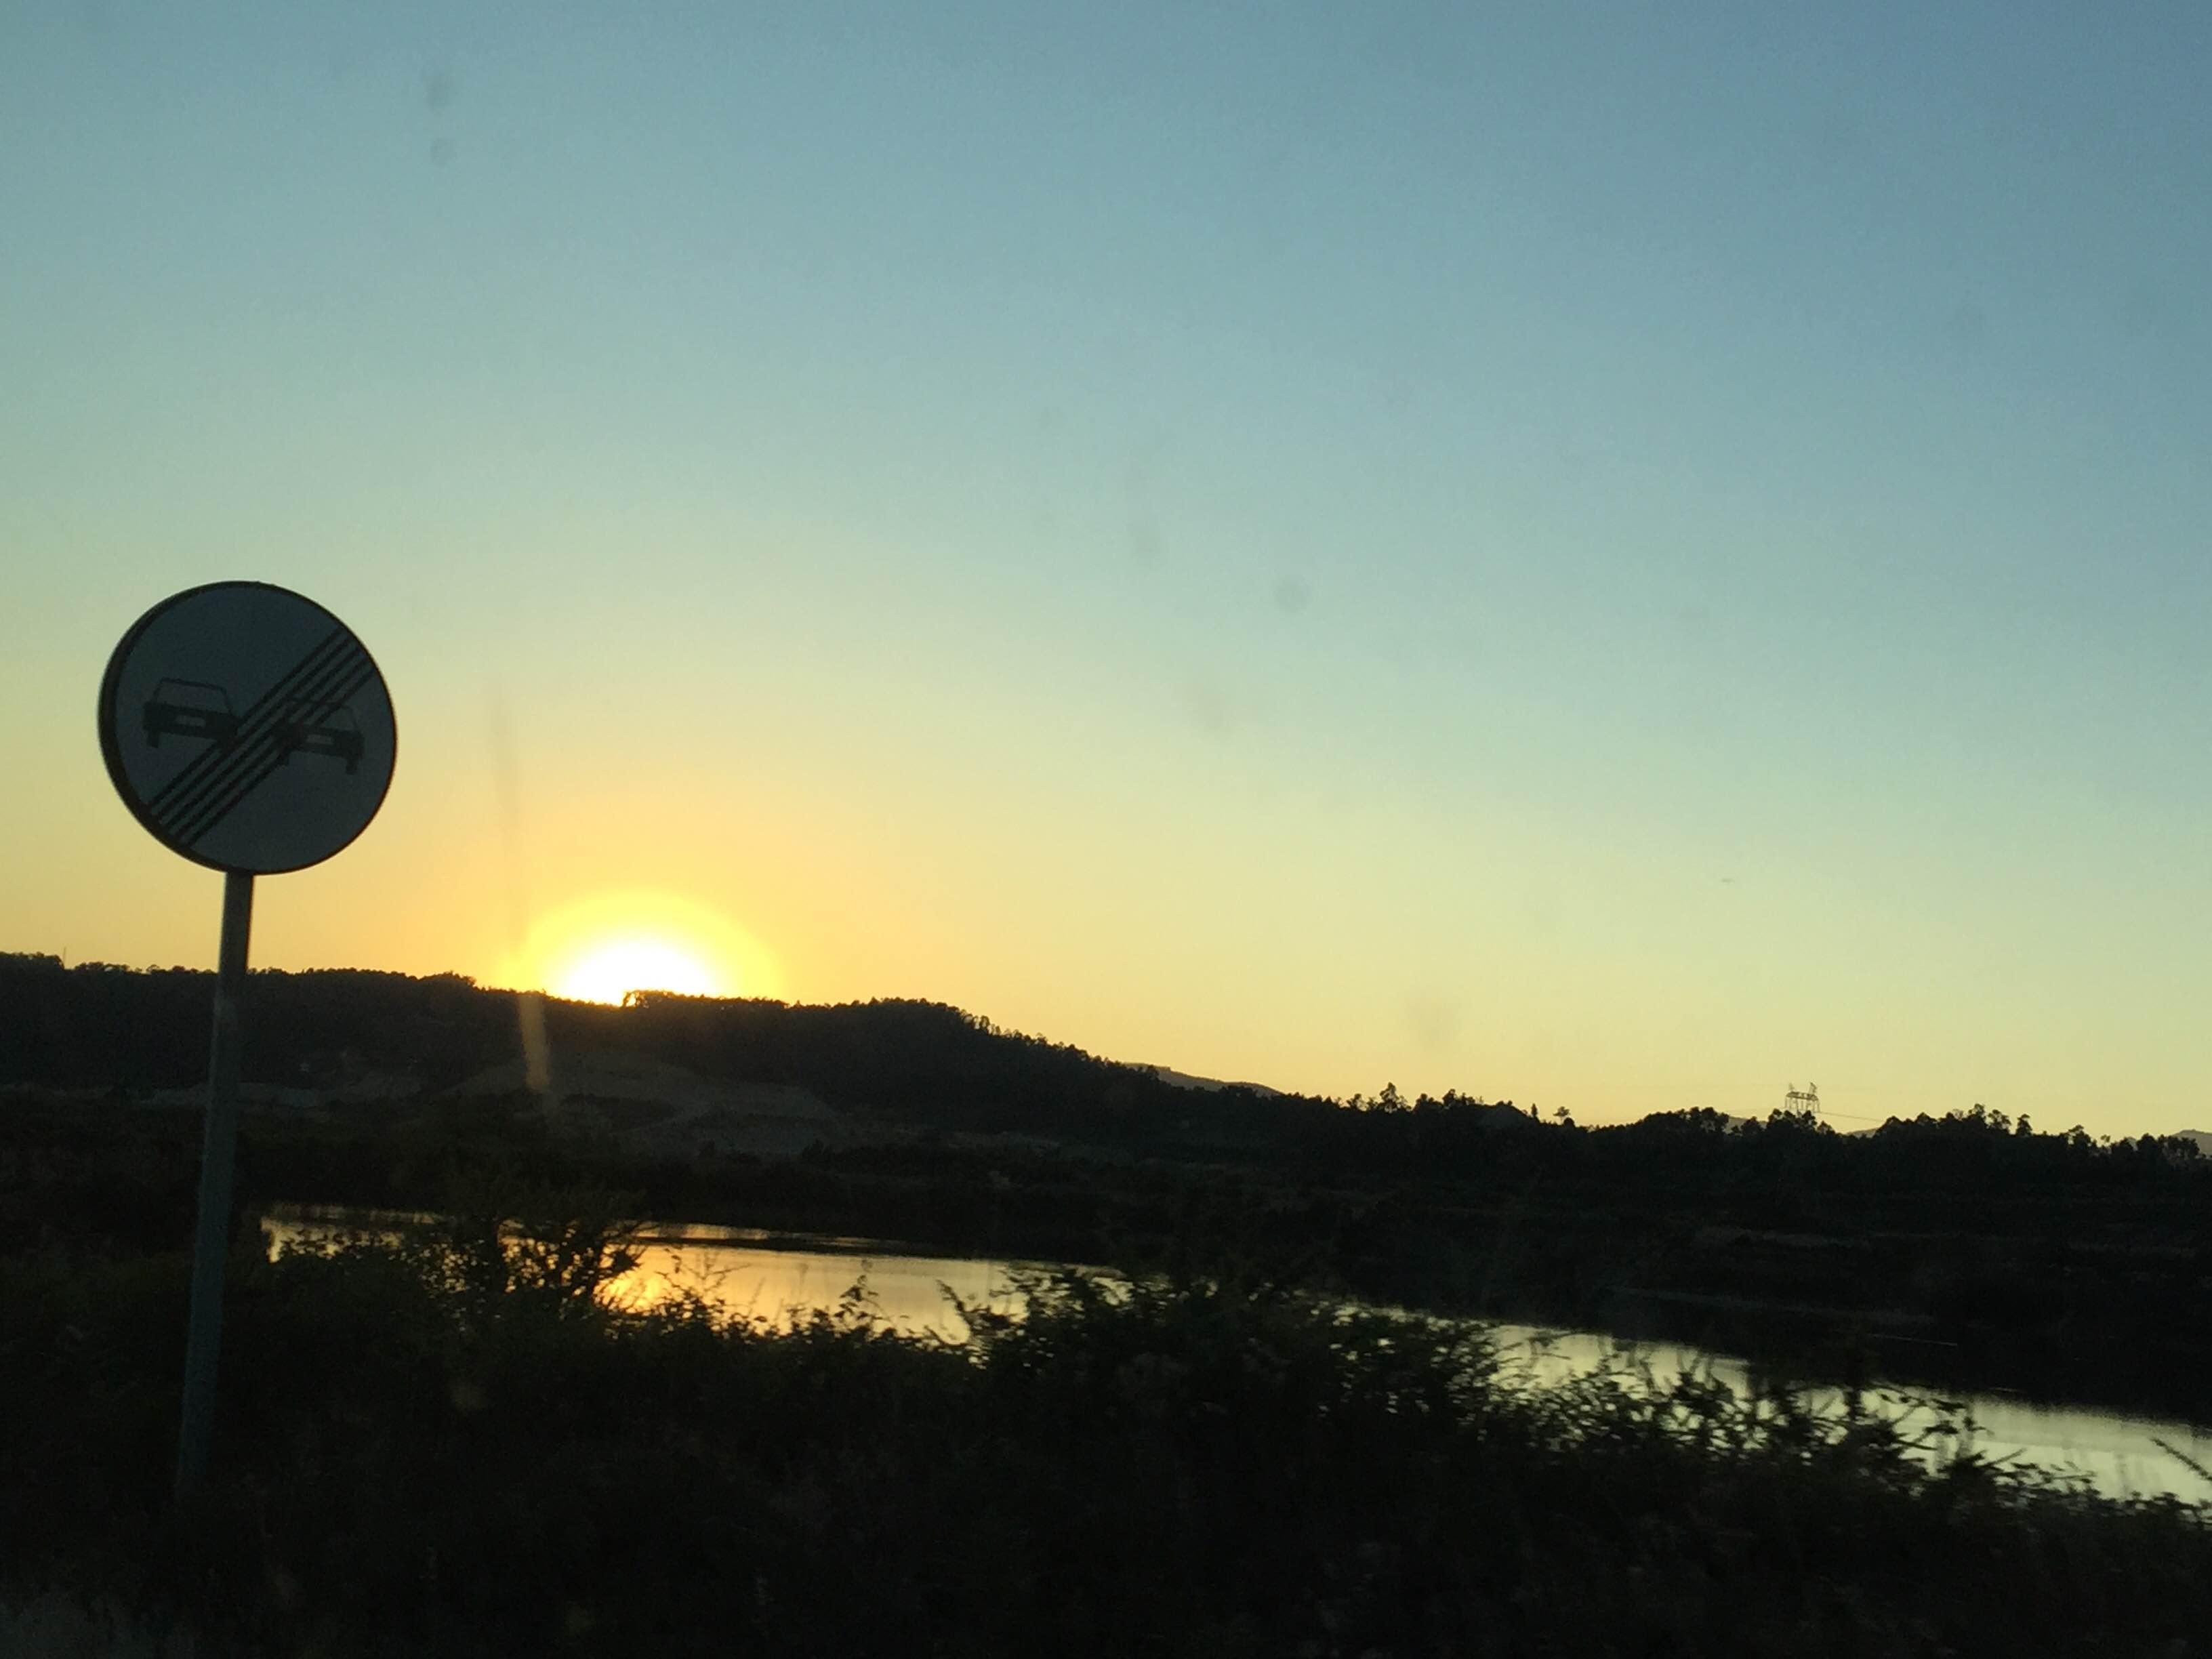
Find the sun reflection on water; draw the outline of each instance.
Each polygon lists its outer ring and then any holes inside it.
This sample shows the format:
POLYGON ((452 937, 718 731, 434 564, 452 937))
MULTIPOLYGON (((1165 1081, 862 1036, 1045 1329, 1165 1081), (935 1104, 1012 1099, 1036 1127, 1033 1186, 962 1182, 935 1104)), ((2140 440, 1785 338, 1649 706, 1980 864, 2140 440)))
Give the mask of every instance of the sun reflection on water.
MULTIPOLYGON (((1018 1317, 1027 1305, 1017 1275, 1040 1264, 905 1255, 893 1249, 765 1248, 769 1235, 749 1230, 653 1223, 639 1243, 640 1263, 608 1288, 615 1304, 641 1312, 684 1295, 699 1297, 714 1315, 782 1332, 821 1315, 836 1318, 858 1285, 870 1316, 903 1333, 961 1343, 969 1333, 953 1301, 1018 1317)), ((1976 1425, 1975 1450, 2086 1475, 2094 1489, 2113 1496, 2171 1495, 2189 1503, 2212 1503, 2212 1484, 2162 1449, 2161 1440, 2201 1464, 2212 1463, 2212 1435, 2187 1425, 2081 1407, 2046 1407, 2005 1396, 1964 1394, 1976 1425)), ((1675 1345, 1631 1342, 1599 1334, 1502 1324, 1492 1327, 1507 1370, 1535 1385, 1562 1382, 1607 1365, 1646 1370, 1662 1383, 1690 1371, 1710 1374, 1741 1394, 1753 1385, 1744 1361, 1675 1345)), ((308 1210, 264 1218, 263 1226, 272 1256, 283 1246, 352 1236, 396 1237, 402 1228, 430 1218, 308 1210)), ((1914 1413, 1908 1389, 1877 1389, 1868 1398, 1871 1407, 1893 1416, 1914 1413)), ((1817 1408, 1837 1404, 1834 1391, 1814 1389, 1808 1398, 1817 1408)), ((859 1241, 806 1240, 820 1247, 859 1241)))

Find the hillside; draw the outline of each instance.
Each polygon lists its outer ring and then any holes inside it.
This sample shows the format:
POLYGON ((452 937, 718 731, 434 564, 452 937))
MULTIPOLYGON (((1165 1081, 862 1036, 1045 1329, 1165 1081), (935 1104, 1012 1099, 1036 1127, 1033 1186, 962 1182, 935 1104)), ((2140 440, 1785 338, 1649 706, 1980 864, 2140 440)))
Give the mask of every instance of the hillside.
MULTIPOLYGON (((542 1010, 550 1063, 540 1089, 522 1060, 518 999, 453 976, 258 972, 251 982, 240 1199, 435 1208, 458 1177, 493 1174, 615 1189, 642 1215, 911 1242, 950 1253, 1094 1261, 1214 1261, 1410 1304, 1684 1339, 1721 1349, 1811 1355, 1826 1370, 1864 1366, 2205 1411, 2212 1346, 2212 1166, 2196 1136, 2102 1142, 2079 1129, 2039 1133, 1978 1107, 1845 1135, 1808 1116, 1742 1124, 1705 1110, 1588 1128, 1462 1095, 1331 1101, 1227 1085, 1204 1090, 920 1000, 817 1006, 647 995, 623 1008, 549 1001, 542 1010)), ((155 1244, 186 1234, 211 986, 209 975, 86 966, 0 957, 0 1244, 76 1232, 155 1244)))
MULTIPOLYGON (((1077 1125, 1143 1129, 1180 1121, 1202 1091, 1213 1120, 1238 1104, 1294 1097, 1104 1060, 1073 1048, 1012 1033, 945 1004, 893 1000, 827 1006, 650 994, 621 1008, 545 999, 543 1004, 556 1094, 639 1097, 638 1078, 658 1073, 678 1097, 700 1086, 798 1090, 829 1108, 948 1128, 1032 1133, 1077 1125), (606 1054, 629 1054, 643 1068, 615 1091, 602 1087, 606 1054)), ((481 988, 464 978, 344 970, 262 971, 250 975, 243 1074, 250 1096, 298 1105, 521 1091, 526 1084, 516 994, 481 988)), ((0 954, 0 1083, 149 1097, 198 1087, 205 1074, 211 974, 63 963, 51 957, 0 954)))

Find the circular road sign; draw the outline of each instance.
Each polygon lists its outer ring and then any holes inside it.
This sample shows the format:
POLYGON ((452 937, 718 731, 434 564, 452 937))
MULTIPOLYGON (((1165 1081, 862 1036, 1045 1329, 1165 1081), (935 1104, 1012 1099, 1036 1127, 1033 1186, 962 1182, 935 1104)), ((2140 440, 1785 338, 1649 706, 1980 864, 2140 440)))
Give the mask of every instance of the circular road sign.
POLYGON ((234 580, 191 588, 154 606, 129 629, 109 659, 100 693, 98 721, 110 779, 139 823, 172 851, 212 868, 242 874, 283 873, 319 863, 346 848, 376 815, 389 787, 396 750, 395 718, 383 678, 362 643, 330 612, 295 592, 264 583, 234 580))

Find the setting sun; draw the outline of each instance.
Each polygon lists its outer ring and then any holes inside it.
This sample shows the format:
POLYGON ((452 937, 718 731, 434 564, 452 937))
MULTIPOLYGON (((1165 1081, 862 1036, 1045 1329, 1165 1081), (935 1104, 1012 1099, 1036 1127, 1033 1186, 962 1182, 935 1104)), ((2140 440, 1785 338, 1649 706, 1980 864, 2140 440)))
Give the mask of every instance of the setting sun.
POLYGON ((729 994, 719 974, 689 950, 664 939, 647 937, 616 939, 591 948, 556 976, 549 988, 557 996, 571 1000, 619 1004, 629 991, 666 990, 690 995, 719 996, 729 994))
POLYGON ((507 977, 517 986, 538 986, 562 999, 618 1004, 631 991, 658 990, 701 996, 771 997, 781 994, 781 975, 774 959, 752 937, 702 905, 661 891, 608 893, 568 905, 544 916, 534 927, 507 977))

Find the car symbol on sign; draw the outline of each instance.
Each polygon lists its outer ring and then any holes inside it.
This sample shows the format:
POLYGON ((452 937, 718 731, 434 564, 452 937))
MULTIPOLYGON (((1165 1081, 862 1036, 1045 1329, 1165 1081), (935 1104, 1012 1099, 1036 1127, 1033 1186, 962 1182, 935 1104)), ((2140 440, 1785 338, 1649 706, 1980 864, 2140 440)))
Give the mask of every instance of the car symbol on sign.
POLYGON ((226 745, 237 736, 238 720, 224 688, 210 684, 175 678, 160 680, 143 709, 142 725, 148 747, 158 747, 163 734, 199 738, 226 745))
POLYGON ((278 759, 287 764, 295 751, 341 758, 349 775, 356 773, 364 749, 364 738, 350 710, 343 703, 325 700, 295 699, 287 704, 276 726, 278 759))

